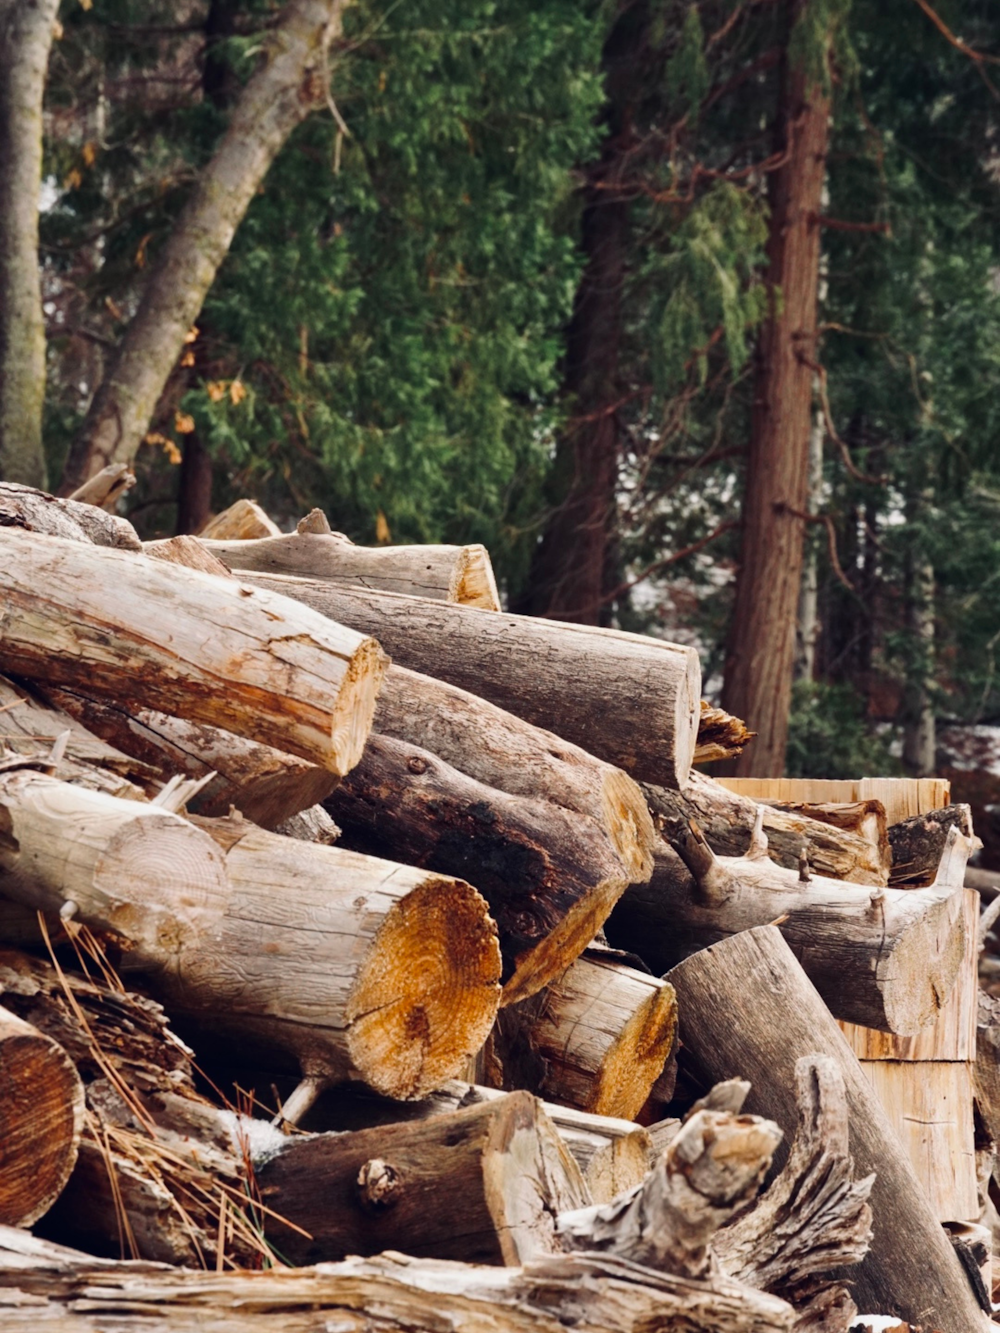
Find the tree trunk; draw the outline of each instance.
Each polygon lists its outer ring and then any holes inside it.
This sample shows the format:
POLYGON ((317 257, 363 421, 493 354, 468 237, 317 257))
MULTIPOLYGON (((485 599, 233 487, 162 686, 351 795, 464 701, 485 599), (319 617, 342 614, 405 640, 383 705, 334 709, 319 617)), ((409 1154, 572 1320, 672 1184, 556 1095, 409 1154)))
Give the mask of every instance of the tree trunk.
POLYGON ((775 926, 747 930, 696 954, 672 970, 668 977, 677 991, 683 1043, 711 1081, 742 1076, 752 1080, 749 1108, 774 1119, 790 1139, 797 1123, 795 1065, 801 1057, 816 1054, 830 1057, 842 1072, 847 1095, 850 1151, 859 1173, 876 1173, 870 1197, 874 1229, 870 1251, 851 1275, 860 1309, 883 1312, 948 1333, 964 1333, 989 1328, 966 1278, 879 1101, 825 1005, 775 926))
POLYGON ((73 490, 110 462, 132 461, 148 428, 161 394, 239 224, 274 159, 294 128, 320 104, 327 75, 326 62, 330 42, 340 34, 346 0, 289 0, 268 42, 266 55, 237 100, 227 130, 212 159, 202 173, 149 278, 138 311, 129 326, 112 367, 99 388, 67 461, 62 483, 64 492, 73 490))
MULTIPOLYGON (((815 675, 816 649, 820 626, 818 606, 819 534, 814 533, 805 546, 803 570, 799 596, 794 673, 794 680, 811 682, 815 675)), ((809 438, 807 495, 807 509, 810 514, 817 514, 821 508, 823 481, 823 447, 825 432, 825 423, 822 410, 816 409, 809 438)))
POLYGON ((417 1256, 514 1266, 556 1249, 555 1220, 557 1213, 587 1205, 591 1200, 580 1172, 539 1103, 526 1092, 519 1092, 425 1120, 296 1140, 256 1170, 262 1199, 269 1208, 309 1234, 309 1239, 269 1219, 266 1234, 284 1258, 299 1265, 395 1250, 417 1256))
POLYGON ((0 0, 0 479, 43 487, 47 480, 42 441, 42 415, 45 385, 45 332, 40 279, 38 209, 42 167, 42 107, 49 52, 55 29, 59 0, 0 0))
MULTIPOLYGON (((725 671, 723 706, 759 734, 754 744, 730 764, 729 772, 743 776, 781 776, 784 768, 803 556, 803 517, 808 498, 809 440, 816 339, 821 204, 829 128, 830 98, 801 65, 788 70, 780 108, 776 148, 787 158, 769 177, 770 217, 767 284, 772 307, 760 335, 742 526, 741 559, 725 671)), ((817 0, 800 0, 790 6, 794 21, 806 23, 805 10, 817 0)))
POLYGON ((86 543, 139 552, 143 548, 134 529, 127 520, 105 512, 93 504, 70 499, 59 500, 43 491, 13 483, 0 483, 0 526, 86 543))
POLYGON ((925 559, 917 559, 914 567, 908 571, 907 625, 913 640, 913 660, 909 668, 902 709, 903 719, 903 762, 905 770, 914 777, 934 775, 936 765, 936 727, 934 707, 930 692, 934 679, 935 633, 935 575, 933 565, 925 559))
POLYGON ((197 534, 205 527, 211 517, 212 477, 212 457, 195 432, 184 436, 182 459, 180 468, 177 513, 175 530, 177 534, 197 534))
POLYGON ((691 770, 701 718, 701 671, 696 651, 657 639, 613 630, 558 624, 534 618, 500 613, 486 614, 427 600, 330 585, 312 580, 254 576, 247 580, 251 585, 299 599, 313 609, 378 638, 397 665, 419 671, 484 698, 535 725, 542 726, 638 778, 671 787, 683 785, 691 770))
POLYGON ((0 665, 4 670, 77 689, 127 705, 147 706, 224 728, 291 752, 340 774, 349 770, 363 751, 386 658, 377 644, 287 599, 243 588, 235 581, 117 551, 0 529, 0 581, 5 611, 0 623, 0 665))

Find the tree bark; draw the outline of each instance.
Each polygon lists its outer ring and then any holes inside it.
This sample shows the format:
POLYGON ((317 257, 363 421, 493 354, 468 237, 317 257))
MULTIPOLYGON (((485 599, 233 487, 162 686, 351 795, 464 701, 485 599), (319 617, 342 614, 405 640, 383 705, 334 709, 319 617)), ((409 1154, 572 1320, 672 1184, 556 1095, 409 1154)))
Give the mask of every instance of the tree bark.
POLYGON ((870 1197, 874 1231, 869 1253, 851 1273, 860 1309, 886 1313, 948 1333, 967 1333, 988 1327, 967 1280, 876 1095, 844 1041, 834 1020, 775 926, 747 930, 690 957, 667 976, 677 991, 683 1043, 711 1081, 743 1075, 753 1082, 748 1107, 775 1120, 790 1140, 796 1126, 795 1063, 813 1053, 830 1057, 841 1071, 847 1095, 850 1151, 859 1173, 876 1173, 870 1197))
POLYGON ((93 504, 72 499, 59 500, 43 491, 11 482, 0 484, 0 526, 92 544, 140 552, 141 543, 132 525, 126 520, 105 512, 93 504))
POLYGON ((75 489, 106 464, 132 461, 148 428, 164 387, 237 228, 274 159, 292 131, 322 102, 329 44, 340 35, 346 0, 288 0, 261 63, 237 100, 225 135, 199 180, 152 271, 137 312, 129 326, 112 367, 97 392, 67 460, 62 483, 64 493, 75 489))
POLYGON ((212 457, 195 432, 184 436, 181 466, 178 483, 178 498, 175 530, 177 534, 197 534, 207 525, 212 513, 212 457))
POLYGON ((289 751, 342 775, 361 756, 386 660, 377 644, 289 600, 242 588, 236 581, 121 552, 48 538, 35 538, 0 528, 0 585, 5 603, 0 627, 0 666, 7 671, 74 688, 127 705, 151 706, 195 721, 213 724, 289 751))
POLYGON ((974 838, 970 806, 964 804, 953 804, 906 820, 891 826, 888 830, 892 861, 889 883, 896 886, 911 888, 922 887, 935 881, 948 841, 949 830, 955 826, 968 838, 974 838))
MULTIPOLYGON (((782 165, 768 175, 770 211, 767 284, 771 309, 760 333, 745 494, 743 502, 741 555, 725 670, 722 706, 759 734, 754 744, 727 765, 730 772, 742 776, 781 776, 784 768, 803 557, 804 513, 808 499, 810 417, 816 346, 821 202, 829 131, 830 97, 802 65, 788 69, 778 119, 776 150, 786 156, 782 165)), ((797 0, 789 6, 793 22, 806 22, 805 12, 816 0, 797 0)))
POLYGON ((310 1234, 310 1239, 268 1220, 266 1232, 279 1252, 298 1265, 394 1250, 417 1256, 514 1266, 555 1249, 555 1215, 591 1202, 579 1170, 538 1101, 524 1091, 425 1120, 296 1140, 256 1170, 262 1198, 269 1208, 310 1234))
POLYGON ((42 106, 49 52, 55 29, 59 0, 0 0, 0 479, 39 487, 46 484, 46 468, 42 442, 42 417, 45 383, 45 331, 40 280, 38 208, 43 152, 42 106))
MULTIPOLYGON (((696 826, 677 825, 669 831, 672 847, 658 854, 650 884, 630 887, 613 913, 606 929, 612 944, 634 951, 658 973, 683 957, 734 934, 779 920, 781 932, 836 1018, 904 1035, 917 1033, 937 1016, 955 985, 966 949, 966 921, 961 889, 954 885, 954 867, 948 870, 939 886, 913 891, 880 889, 801 875, 774 865, 759 842, 742 858, 715 857, 696 826)), ((955 829, 951 859, 967 860, 969 845, 955 829)))
POLYGON ((250 585, 299 599, 311 608, 376 637, 398 665, 421 672, 479 696, 537 726, 542 726, 638 778, 671 787, 682 786, 690 773, 701 718, 701 672, 696 651, 645 636, 500 613, 486 614, 420 599, 330 585, 318 581, 254 575, 250 585))

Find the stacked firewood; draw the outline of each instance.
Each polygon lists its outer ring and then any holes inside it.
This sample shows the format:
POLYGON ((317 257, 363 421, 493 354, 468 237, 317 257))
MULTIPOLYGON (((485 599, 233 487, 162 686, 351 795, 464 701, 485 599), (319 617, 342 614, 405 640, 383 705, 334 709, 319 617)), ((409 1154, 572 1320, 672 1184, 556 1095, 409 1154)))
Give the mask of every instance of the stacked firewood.
POLYGON ((355 547, 315 511, 285 535, 248 501, 218 517, 204 535, 143 544, 93 485, 84 503, 0 484, 0 1306, 4 1328, 252 1330, 277 1314, 294 1330, 586 1330, 847 1333, 860 1307, 948 1333, 986 1326, 990 1301, 977 1265, 946 1233, 837 1021, 907 1036, 927 1028, 952 992, 969 943, 960 889, 975 839, 963 808, 888 828, 880 805, 764 805, 698 773, 692 765, 733 753, 751 738, 740 722, 703 705, 695 651, 655 639, 504 614, 483 547, 355 547))

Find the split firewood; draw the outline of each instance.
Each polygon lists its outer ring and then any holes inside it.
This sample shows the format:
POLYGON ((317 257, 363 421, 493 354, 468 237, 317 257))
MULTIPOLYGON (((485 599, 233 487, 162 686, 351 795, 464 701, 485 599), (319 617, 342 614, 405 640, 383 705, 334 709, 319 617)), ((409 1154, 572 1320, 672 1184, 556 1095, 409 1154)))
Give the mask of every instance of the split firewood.
POLYGON ((309 1235, 269 1222, 265 1231, 277 1250, 293 1263, 302 1264, 395 1250, 418 1256, 515 1265, 559 1248, 555 1240, 555 1214, 589 1205, 591 1199, 578 1169, 538 1101, 526 1092, 514 1092, 501 1098, 428 1119, 344 1133, 290 1139, 286 1148, 259 1167, 256 1174, 263 1203, 309 1235))
POLYGON ((491 1056, 498 1067, 498 1087, 528 1087, 542 1097, 601 1115, 632 1119, 640 1112, 671 1054, 677 1038, 677 1000, 669 983, 588 951, 536 996, 503 1010, 491 1037, 491 1056))
POLYGON ((811 872, 831 878, 884 886, 888 883, 889 855, 887 846, 882 848, 856 832, 788 810, 767 806, 734 792, 703 774, 694 771, 681 792, 646 784, 642 787, 652 813, 657 820, 695 819, 713 851, 722 856, 741 856, 748 850, 761 807, 764 811, 763 830, 768 840, 768 855, 776 864, 797 870, 804 856, 811 872))
POLYGON ((738 1211, 755 1198, 783 1135, 777 1125, 761 1117, 699 1108, 690 1115, 654 1169, 640 1186, 607 1205, 597 1205, 558 1218, 558 1233, 570 1247, 581 1250, 607 1252, 658 1271, 694 1278, 706 1278, 712 1271, 711 1245, 717 1231, 738 1211))
POLYGON ((828 1056, 841 1071, 847 1096, 849 1149, 859 1174, 876 1173, 870 1196, 874 1230, 868 1254, 850 1273, 860 1309, 877 1310, 948 1333, 967 1333, 988 1326, 961 1267, 932 1210, 922 1186, 877 1097, 831 1015, 777 928, 770 926, 744 931, 691 956, 667 975, 678 995, 682 1043, 709 1081, 745 1076, 753 1083, 747 1107, 774 1120, 791 1140, 799 1117, 795 1093, 797 1060, 815 1054, 828 1056))
POLYGON ((77 1159, 84 1116, 84 1088, 70 1059, 60 1045, 4 1007, 0 1007, 0 1210, 0 1224, 29 1227, 47 1212, 66 1185, 77 1159))
POLYGON ((292 1333, 371 1333, 375 1321, 381 1333, 420 1333, 445 1327, 473 1333, 541 1333, 650 1333, 670 1329, 692 1333, 791 1333, 795 1313, 786 1302, 716 1274, 709 1282, 656 1273, 604 1255, 547 1255, 518 1268, 473 1265, 390 1254, 309 1268, 221 1274, 94 1258, 49 1243, 14 1228, 0 1230, 0 1291, 5 1333, 104 1333, 112 1327, 119 1333, 199 1333, 269 1333, 277 1322, 292 1333))
POLYGON ((377 637, 396 663, 475 694, 525 720, 554 732, 640 779, 675 787, 683 785, 690 771, 699 727, 701 676, 697 651, 653 638, 607 629, 502 613, 487 614, 414 597, 406 598, 311 580, 256 576, 249 580, 253 586, 297 598, 315 610, 377 637))
POLYGON ((813 803, 789 801, 760 801, 766 808, 788 814, 801 816, 844 831, 856 833, 878 849, 881 859, 888 865, 891 854, 888 843, 888 826, 885 808, 879 800, 867 799, 850 802, 825 802, 813 803))
POLYGON ((0 529, 0 586, 5 614, 0 625, 0 666, 6 671, 73 688, 126 705, 152 707, 195 721, 209 723, 294 753, 340 774, 348 771, 363 750, 386 660, 378 644, 291 601, 242 587, 239 583, 161 561, 137 559, 128 553, 0 529))
MULTIPOLYGON (((124 706, 112 700, 93 700, 73 690, 43 686, 44 697, 123 755, 136 761, 132 769, 124 769, 153 796, 156 788, 176 773, 195 779, 210 778, 188 805, 190 812, 211 816, 226 816, 232 807, 267 830, 318 804, 333 791, 340 778, 327 769, 257 741, 207 724, 174 717, 152 709, 124 706)), ((99 757, 90 762, 103 763, 99 757)))
POLYGON ((240 499, 209 521, 198 535, 204 539, 213 539, 221 541, 242 540, 281 536, 281 531, 256 501, 240 499))
POLYGON ((121 497, 129 491, 136 483, 136 478, 126 463, 114 463, 104 467, 69 496, 69 501, 89 504, 110 511, 121 497))
POLYGON ((20 771, 0 776, 0 893, 28 907, 72 918, 123 940, 127 965, 144 971, 154 992, 170 999, 173 1015, 196 1015, 200 1024, 299 1065, 311 1086, 356 1077, 391 1097, 419 1097, 459 1072, 488 1035, 499 1002, 499 948, 485 901, 469 884, 363 856, 266 832, 242 820, 201 821, 201 827, 159 808, 83 791, 37 773, 20 771))
POLYGON ((0 526, 27 533, 58 537, 72 541, 138 552, 142 549, 138 536, 130 523, 91 504, 71 499, 60 499, 31 487, 10 482, 0 482, 0 526))
POLYGON ((697 742, 693 759, 694 764, 704 764, 739 755, 757 734, 748 730, 744 722, 721 709, 712 707, 704 698, 701 703, 697 742))
POLYGON ((847 1333, 857 1310, 847 1289, 829 1276, 832 1272, 861 1262, 870 1244, 872 1215, 868 1200, 875 1175, 857 1181, 848 1145, 848 1108, 843 1076, 837 1064, 827 1056, 806 1056, 796 1061, 795 1074, 799 1122, 785 1168, 751 1210, 716 1235, 713 1250, 727 1273, 748 1285, 780 1295, 800 1311, 796 1330, 847 1333), (840 1311, 840 1327, 831 1322, 830 1310, 840 1311))
POLYGON ((324 804, 344 833, 346 847, 471 880, 485 897, 498 927, 508 996, 534 992, 562 973, 598 930, 631 878, 602 826, 594 818, 534 796, 511 795, 480 783, 424 749, 390 737, 372 734, 359 764, 324 804))
POLYGON ((606 926, 610 942, 638 953, 651 968, 659 973, 689 954, 749 928, 778 921, 781 931, 834 1015, 842 1020, 905 1035, 916 1034, 936 1017, 953 988, 965 953, 967 928, 961 892, 953 887, 971 851, 971 842, 955 828, 941 870, 941 883, 920 891, 872 888, 783 869, 769 860, 761 830, 746 857, 716 857, 696 824, 677 822, 667 829, 673 845, 659 853, 650 884, 629 887, 606 926))
POLYGON ((934 883, 939 876, 939 869, 951 829, 956 827, 967 838, 974 838, 970 807, 965 804, 954 804, 918 815, 891 826, 888 831, 892 859, 889 884, 900 887, 915 888, 934 883))
POLYGON ((268 575, 297 576, 317 582, 319 586, 344 585, 417 597, 498 612, 501 604, 488 552, 482 545, 453 546, 441 545, 358 547, 342 534, 317 529, 320 525, 303 520, 297 532, 250 541, 205 540, 206 548, 235 571, 268 575))

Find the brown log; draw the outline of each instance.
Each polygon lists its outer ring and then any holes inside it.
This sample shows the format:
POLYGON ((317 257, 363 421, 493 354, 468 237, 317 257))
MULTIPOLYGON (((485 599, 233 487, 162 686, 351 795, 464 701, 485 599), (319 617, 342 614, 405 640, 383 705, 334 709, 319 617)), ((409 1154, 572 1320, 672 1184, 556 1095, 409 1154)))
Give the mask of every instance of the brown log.
POLYGON ((694 764, 698 765, 738 756, 757 733, 750 732, 743 721, 718 708, 714 708, 703 698, 701 705, 697 741, 693 759, 694 764))
POLYGON ((381 1333, 433 1333, 445 1326, 467 1333, 560 1333, 645 1333, 790 1333, 795 1311, 779 1298, 741 1286, 720 1275, 707 1282, 642 1271, 609 1256, 557 1255, 542 1257, 519 1269, 477 1266, 391 1254, 305 1269, 272 1269, 267 1272, 222 1274, 101 1260, 50 1244, 18 1229, 0 1230, 0 1298, 4 1306, 4 1333, 108 1333, 206 1333, 270 1333, 279 1321, 283 1333, 371 1333, 374 1318, 381 1333))
POLYGON ((499 1067, 497 1085, 509 1089, 526 1086, 547 1099, 601 1115, 632 1120, 646 1102, 675 1045, 677 1032, 676 998, 669 983, 588 951, 535 997, 503 1010, 491 1039, 492 1055, 499 1067), (532 1066, 536 1072, 530 1083, 522 1080, 532 1066))
POLYGON ((771 863, 761 836, 745 857, 716 857, 695 824, 685 827, 678 822, 669 829, 675 851, 667 848, 658 855, 651 883, 629 887, 606 927, 612 944, 635 951, 657 973, 691 953, 748 928, 779 921, 781 931, 834 1015, 843 1020, 906 1035, 917 1033, 937 1016, 956 982, 966 947, 966 920, 961 892, 953 889, 954 870, 968 858, 970 843, 955 829, 947 866, 942 864, 942 884, 918 891, 872 888, 793 872, 771 863))
POLYGON ((949 1333, 967 1333, 987 1326, 966 1278, 926 1198, 921 1185, 878 1100, 830 1014, 776 927, 768 926, 745 931, 692 956, 671 971, 668 977, 677 991, 683 1043, 709 1080, 746 1076, 753 1083, 747 1107, 776 1121, 790 1139, 799 1118, 795 1100, 795 1066, 800 1057, 815 1054, 831 1057, 843 1076, 848 1105, 849 1148, 859 1173, 877 1173, 870 1196, 874 1233, 869 1253, 851 1273, 860 1309, 892 1315, 949 1333))
POLYGON ((198 535, 202 538, 210 538, 221 541, 254 539, 281 535, 281 530, 254 500, 240 499, 209 521, 198 535))
POLYGON ((340 533, 312 531, 300 524, 299 532, 252 541, 205 541, 208 550, 232 569, 248 574, 287 576, 314 581, 334 595, 340 585, 380 591, 499 612, 499 597, 488 553, 483 546, 412 546, 358 547, 340 533))
POLYGON ((469 608, 307 580, 258 575, 247 577, 254 587, 282 592, 339 621, 375 635, 400 666, 419 671, 484 698, 531 723, 554 732, 640 779, 676 788, 687 781, 696 745, 700 713, 700 667, 696 650, 642 635, 510 614, 483 614, 469 608))
POLYGON ((0 1211, 0 1223, 12 1226, 30 1226, 46 1213, 65 1186, 76 1163, 84 1117, 83 1086, 68 1055, 56 1042, 5 1008, 0 1008, 0 1211))
POLYGON ((289 1140, 287 1147, 256 1170, 262 1201, 278 1214, 310 1234, 308 1238, 275 1222, 267 1224, 267 1235, 286 1258, 298 1264, 341 1259, 349 1254, 370 1255, 389 1249, 419 1256, 515 1265, 555 1249, 555 1214, 591 1202, 581 1174, 538 1101, 526 1092, 515 1092, 499 1099, 423 1120, 344 1133, 289 1140))
POLYGON ((804 855, 811 871, 830 878, 883 886, 888 883, 889 866, 888 851, 853 831, 793 811, 770 806, 734 792, 710 778, 695 771, 682 791, 676 792, 644 783, 643 789, 654 817, 660 820, 696 820, 713 851, 722 856, 741 856, 748 850, 760 808, 764 808, 763 831, 767 838, 769 859, 786 868, 798 869, 804 855))
POLYGON ((83 923, 126 940, 128 965, 144 970, 156 992, 170 998, 172 1013, 197 1015, 199 1023, 298 1064, 316 1082, 359 1078, 390 1097, 419 1097, 458 1073, 489 1032, 499 1001, 499 948, 485 902, 470 885, 348 852, 267 833, 241 820, 202 821, 202 828, 156 807, 82 791, 39 774, 22 771, 0 776, 0 894, 38 910, 70 914, 83 923))
POLYGON ((826 1056, 805 1056, 796 1061, 795 1072, 799 1122, 785 1168, 751 1210, 717 1234, 712 1248, 726 1272, 747 1284, 782 1296, 800 1311, 798 1328, 847 1333, 857 1311, 847 1289, 831 1278, 832 1271, 858 1264, 867 1252, 871 1237, 872 1214, 868 1201, 875 1175, 856 1180, 849 1149, 848 1107, 843 1076, 836 1062, 826 1056), (830 1310, 839 1312, 839 1325, 833 1322, 830 1310))
POLYGON ((116 463, 104 467, 69 496, 67 500, 93 505, 111 512, 118 500, 136 484, 136 477, 125 463, 116 463))
POLYGON ((363 749, 386 659, 377 643, 287 600, 197 571, 112 550, 0 529, 0 588, 5 612, 0 627, 0 665, 6 671, 76 688, 119 703, 144 706, 218 726, 289 751, 340 774, 349 770, 363 749))
POLYGON ((600 927, 630 879, 619 856, 596 820, 546 800, 500 792, 465 775, 425 749, 373 733, 358 765, 324 805, 345 833, 345 845, 372 855, 379 855, 473 881, 485 897, 498 927, 508 996, 531 994, 562 974, 600 927))
POLYGON ((892 856, 889 884, 900 887, 913 888, 922 887, 935 881, 951 827, 956 827, 968 838, 974 838, 970 807, 965 804, 954 804, 916 816, 891 826, 887 832, 892 856))
POLYGON ((130 523, 95 506, 72 499, 58 499, 43 491, 11 482, 0 482, 0 526, 26 532, 59 537, 68 540, 138 552, 142 549, 138 536, 130 523))
MULTIPOLYGON (((178 718, 150 709, 91 699, 75 691, 52 686, 44 688, 45 697, 119 752, 136 762, 126 772, 150 791, 150 776, 159 784, 179 773, 195 780, 214 776, 188 804, 189 811, 211 817, 228 815, 231 807, 267 830, 322 801, 335 788, 339 777, 325 768, 259 742, 210 725, 178 718)), ((90 762, 103 763, 99 757, 90 762)))

